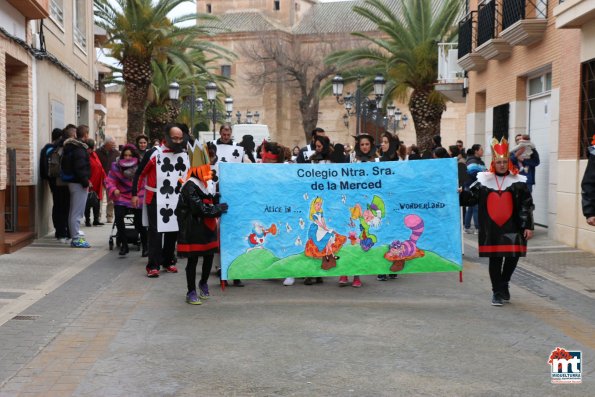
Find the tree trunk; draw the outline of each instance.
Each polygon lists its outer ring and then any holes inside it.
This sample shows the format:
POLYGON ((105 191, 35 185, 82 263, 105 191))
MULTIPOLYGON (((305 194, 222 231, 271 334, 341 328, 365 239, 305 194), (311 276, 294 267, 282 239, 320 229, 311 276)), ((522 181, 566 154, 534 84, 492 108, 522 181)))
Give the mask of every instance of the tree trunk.
POLYGON ((152 72, 150 58, 145 60, 128 57, 123 62, 123 80, 124 78, 127 97, 127 141, 134 144, 137 136, 143 133, 145 121, 145 112, 147 104, 147 95, 152 79, 152 72))
POLYGON ((432 138, 437 135, 440 135, 441 116, 446 108, 445 104, 437 104, 428 102, 429 96, 432 91, 431 89, 426 89, 422 90, 414 90, 411 95, 409 103, 409 108, 413 120, 416 133, 417 145, 422 153, 433 148, 434 144, 432 138))
POLYGON ((310 101, 310 98, 306 97, 301 99, 299 102, 300 112, 302 116, 302 124, 304 131, 306 142, 309 142, 311 138, 311 131, 316 128, 318 123, 319 105, 319 100, 316 95, 315 98, 310 101))

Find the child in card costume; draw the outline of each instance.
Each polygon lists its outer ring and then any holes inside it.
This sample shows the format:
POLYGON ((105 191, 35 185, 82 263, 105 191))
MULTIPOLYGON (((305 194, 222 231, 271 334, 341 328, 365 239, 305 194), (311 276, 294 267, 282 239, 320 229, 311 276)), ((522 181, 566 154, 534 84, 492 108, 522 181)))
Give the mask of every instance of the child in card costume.
POLYGON ((212 176, 207 148, 199 146, 198 139, 189 149, 190 165, 189 171, 183 181, 175 213, 177 217, 179 228, 177 251, 179 256, 188 258, 186 269, 186 275, 188 290, 186 297, 186 303, 197 305, 201 304, 201 299, 208 299, 209 293, 207 282, 212 267, 214 255, 219 249, 219 242, 217 226, 217 218, 227 211, 227 203, 216 204, 216 188, 211 180, 212 176), (199 256, 203 256, 202 272, 199 284, 199 292, 197 296, 196 288, 196 269, 199 256))
POLYGON ((468 205, 479 204, 479 257, 489 257, 489 272, 493 290, 492 305, 499 306, 510 300, 509 282, 517 264, 519 257, 526 256, 527 242, 533 235, 533 211, 534 207, 532 197, 526 185, 526 177, 518 174, 518 170, 513 165, 509 158, 508 143, 504 137, 500 142, 494 137, 492 144, 493 159, 489 171, 477 173, 477 182, 472 185, 469 191, 463 191, 461 199, 468 205))

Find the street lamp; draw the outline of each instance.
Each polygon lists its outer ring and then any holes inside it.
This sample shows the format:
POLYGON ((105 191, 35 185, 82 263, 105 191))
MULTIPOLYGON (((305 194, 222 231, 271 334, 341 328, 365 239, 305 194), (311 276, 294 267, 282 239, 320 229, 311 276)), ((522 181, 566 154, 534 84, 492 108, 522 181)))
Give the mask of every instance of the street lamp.
MULTIPOLYGON (((196 94, 194 85, 191 85, 191 90, 190 97, 188 97, 183 101, 182 106, 188 107, 190 111, 190 126, 189 130, 191 135, 192 135, 194 124, 194 117, 195 109, 200 113, 203 109, 203 102, 202 98, 196 98, 196 94)), ((169 98, 174 101, 178 101, 180 92, 180 85, 175 81, 169 85, 169 98)))
POLYGON ((408 116, 402 113, 399 108, 396 108, 392 103, 387 106, 387 116, 386 125, 389 121, 393 123, 393 133, 396 133, 398 129, 405 128, 407 124, 408 120, 408 116), (403 122, 403 127, 399 126, 401 121, 403 122))
MULTIPOLYGON (((216 124, 217 116, 216 103, 217 87, 214 82, 208 82, 205 87, 207 99, 211 106, 211 108, 207 113, 207 117, 211 117, 213 125, 213 140, 216 140, 216 124)), ((201 113, 204 109, 204 101, 202 97, 195 98, 195 93, 196 94, 194 85, 191 85, 191 90, 190 97, 184 100, 184 105, 190 108, 191 125, 190 129, 191 133, 194 125, 194 114, 195 110, 201 113)), ((180 85, 174 81, 169 86, 169 97, 171 100, 178 101, 180 90, 180 85)), ((233 98, 228 97, 224 100, 226 115, 226 122, 231 122, 231 116, 233 109, 233 98)))
MULTIPOLYGON (((260 115, 258 111, 253 112, 249 110, 248 110, 246 114, 245 124, 250 124, 254 123, 257 124, 259 120, 260 115)), ((242 113, 238 110, 235 115, 237 120, 237 124, 241 124, 242 122, 242 113)))
POLYGON ((231 97, 227 97, 224 102, 225 104, 226 116, 226 120, 225 118, 226 123, 231 123, 231 114, 233 110, 233 100, 231 97))
POLYGON ((363 112, 368 119, 368 109, 373 106, 373 118, 376 118, 377 109, 380 107, 380 103, 385 92, 386 80, 381 74, 377 74, 373 81, 374 89, 374 98, 369 98, 363 95, 360 86, 361 77, 357 76, 355 96, 349 92, 343 97, 344 80, 341 75, 337 74, 332 81, 333 95, 336 97, 337 103, 344 105, 347 116, 356 115, 356 135, 360 135, 360 121, 363 112), (353 109, 355 105, 355 111, 353 109))
POLYGON ((213 132, 213 142, 216 138, 216 110, 215 103, 217 91, 217 87, 215 83, 214 82, 210 82, 205 85, 207 99, 211 105, 212 116, 213 132))

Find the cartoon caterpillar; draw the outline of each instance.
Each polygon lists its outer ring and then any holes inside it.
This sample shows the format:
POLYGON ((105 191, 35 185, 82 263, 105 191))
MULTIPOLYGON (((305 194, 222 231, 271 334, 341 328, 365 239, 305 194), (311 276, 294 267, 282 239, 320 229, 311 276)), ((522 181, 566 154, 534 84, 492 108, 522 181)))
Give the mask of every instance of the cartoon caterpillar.
POLYGON ((417 249, 417 243, 424 230, 424 221, 417 215, 406 215, 404 222, 405 226, 411 230, 411 234, 408 240, 403 241, 395 240, 390 244, 388 252, 383 256, 388 260, 393 262, 390 271, 399 271, 403 269, 405 261, 424 256, 424 251, 417 249))

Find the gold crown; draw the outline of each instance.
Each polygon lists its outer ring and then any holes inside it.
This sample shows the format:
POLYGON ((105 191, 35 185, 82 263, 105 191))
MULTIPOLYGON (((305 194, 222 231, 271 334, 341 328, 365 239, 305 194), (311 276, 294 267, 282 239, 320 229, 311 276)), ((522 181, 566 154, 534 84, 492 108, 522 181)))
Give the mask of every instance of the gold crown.
POLYGON ((493 159, 499 159, 508 158, 509 156, 509 147, 508 142, 504 136, 499 142, 497 138, 493 138, 491 144, 493 159))
POLYGON ((210 165, 210 161, 206 144, 200 144, 196 138, 193 144, 188 143, 188 153, 190 164, 190 168, 199 167, 205 165, 210 165))

